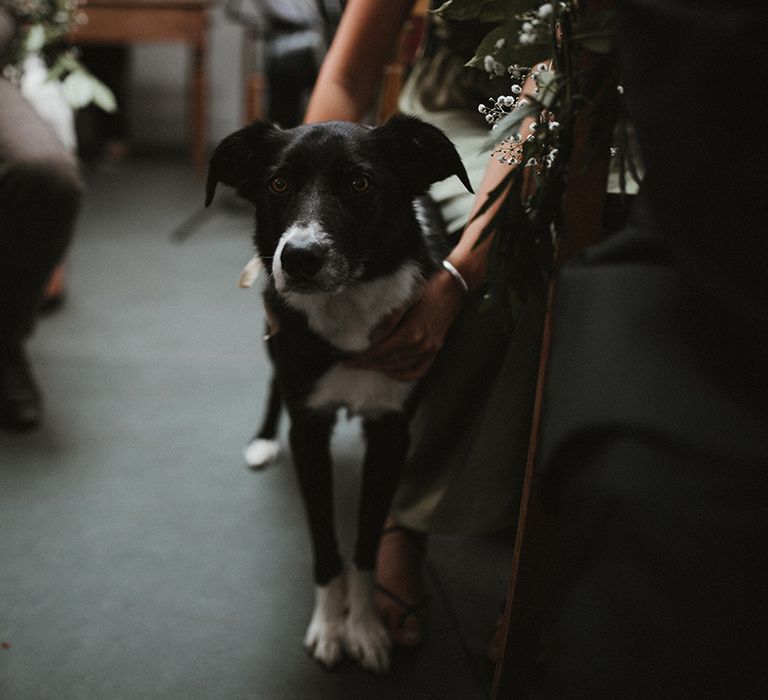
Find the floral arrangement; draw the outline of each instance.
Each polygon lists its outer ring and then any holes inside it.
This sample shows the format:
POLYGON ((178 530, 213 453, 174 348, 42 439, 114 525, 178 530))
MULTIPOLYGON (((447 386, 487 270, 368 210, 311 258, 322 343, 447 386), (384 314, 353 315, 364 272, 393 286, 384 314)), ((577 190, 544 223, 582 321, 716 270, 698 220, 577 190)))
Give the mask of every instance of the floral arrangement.
POLYGON ((112 91, 88 71, 78 59, 76 49, 67 44, 67 36, 76 22, 80 20, 78 9, 78 0, 7 0, 6 5, 15 17, 21 29, 12 49, 11 63, 4 69, 4 75, 15 82, 20 82, 24 73, 32 68, 32 64, 41 61, 48 71, 47 78, 60 83, 63 96, 74 110, 93 103, 109 113, 116 109, 116 101, 112 91))
MULTIPOLYGON (((601 101, 596 113, 611 121, 612 129, 622 111, 616 76, 610 56, 613 49, 613 13, 609 11, 584 17, 574 1, 548 2, 532 9, 515 0, 448 0, 435 11, 449 19, 489 22, 489 31, 467 65, 509 81, 509 90, 477 107, 491 128, 487 146, 493 157, 511 167, 508 176, 491 192, 476 216, 482 215, 499 199, 501 203, 480 236, 481 241, 493 234, 488 273, 488 298, 505 300, 515 308, 533 291, 543 291, 546 278, 553 268, 556 242, 560 234, 563 202, 574 138, 575 117, 582 109, 601 101), (588 69, 580 60, 583 49, 605 58, 588 69), (536 86, 531 94, 524 94, 523 84, 530 75, 536 86), (530 127, 521 134, 521 124, 531 121, 530 127)), ((616 155, 631 162, 625 152, 616 155)))

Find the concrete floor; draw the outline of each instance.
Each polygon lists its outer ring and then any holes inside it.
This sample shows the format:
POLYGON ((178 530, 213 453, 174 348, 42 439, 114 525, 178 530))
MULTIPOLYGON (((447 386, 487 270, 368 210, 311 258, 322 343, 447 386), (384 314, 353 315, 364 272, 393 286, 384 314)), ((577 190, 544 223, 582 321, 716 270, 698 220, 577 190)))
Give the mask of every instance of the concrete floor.
MULTIPOLYGON (((114 171, 87 168, 88 191, 68 265, 69 297, 62 311, 42 320, 28 348, 46 398, 47 416, 41 431, 21 436, 0 432, 0 697, 4 700, 78 698, 275 698, 430 698, 470 700, 487 697, 492 668, 483 656, 504 596, 511 558, 510 535, 471 539, 435 537, 430 540, 427 571, 431 596, 428 637, 418 652, 398 652, 390 675, 374 676, 347 662, 331 674, 322 670, 305 655, 300 644, 312 607, 308 539, 289 457, 259 475, 246 470, 239 454, 261 414, 269 369, 261 343, 262 317, 258 291, 237 289, 238 274, 250 254, 250 211, 226 194, 188 229, 183 226, 202 204, 203 185, 181 157, 135 158, 114 171), (188 237, 181 243, 170 235, 181 226, 188 237)), ((346 422, 335 433, 341 537, 351 547, 361 445, 356 424, 346 422)))

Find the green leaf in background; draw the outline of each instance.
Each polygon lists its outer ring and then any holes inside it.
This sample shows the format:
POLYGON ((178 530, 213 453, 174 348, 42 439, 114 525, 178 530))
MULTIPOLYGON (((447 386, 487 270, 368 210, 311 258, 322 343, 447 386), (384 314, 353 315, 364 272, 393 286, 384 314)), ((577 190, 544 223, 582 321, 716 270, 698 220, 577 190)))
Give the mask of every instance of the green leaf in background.
POLYGON ((75 110, 84 107, 93 101, 93 92, 92 81, 83 72, 71 72, 62 82, 62 89, 64 96, 67 101, 75 110))
POLYGON ((615 10, 611 9, 599 13, 581 21, 575 29, 573 36, 573 41, 580 44, 583 48, 596 53, 606 54, 615 51, 615 23, 616 17, 615 10))
POLYGON ((28 30, 24 45, 25 51, 29 53, 37 53, 43 48, 46 42, 46 36, 44 27, 40 24, 35 24, 28 30))
POLYGON ((547 109, 551 108, 561 86, 557 78, 556 72, 552 70, 542 70, 537 73, 536 82, 538 90, 537 99, 543 109, 547 109))
POLYGON ((92 77, 93 83, 92 87, 93 93, 93 100, 95 104, 103 110, 109 113, 114 113, 117 109, 117 102, 114 93, 102 82, 92 77))
POLYGON ((492 30, 481 42, 476 51, 476 55, 465 65, 483 70, 485 56, 491 56, 505 66, 516 64, 529 67, 539 61, 546 59, 551 53, 551 47, 546 43, 523 46, 519 45, 513 37, 517 37, 521 21, 513 20, 507 22, 492 30))
POLYGON ((482 22, 499 22, 508 20, 530 8, 530 2, 519 0, 447 0, 440 7, 436 8, 433 12, 452 20, 478 20, 482 22))

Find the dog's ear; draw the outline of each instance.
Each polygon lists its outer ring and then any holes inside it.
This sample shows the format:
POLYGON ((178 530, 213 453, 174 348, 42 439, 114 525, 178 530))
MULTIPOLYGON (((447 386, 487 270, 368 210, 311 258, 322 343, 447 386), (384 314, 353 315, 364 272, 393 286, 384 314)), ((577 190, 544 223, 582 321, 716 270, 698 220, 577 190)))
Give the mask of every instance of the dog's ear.
POLYGON ((396 115, 391 118, 383 125, 372 130, 371 136, 377 148, 389 158, 401 178, 413 194, 423 193, 434 183, 453 175, 459 178, 468 191, 474 192, 460 157, 453 144, 441 130, 434 126, 412 116, 396 115))
POLYGON ((209 162, 206 189, 205 207, 209 206, 214 197, 216 186, 220 182, 235 188, 241 196, 252 199, 252 184, 262 170, 271 159, 273 153, 281 145, 285 133, 277 127, 265 122, 258 121, 227 136, 216 148, 209 162))

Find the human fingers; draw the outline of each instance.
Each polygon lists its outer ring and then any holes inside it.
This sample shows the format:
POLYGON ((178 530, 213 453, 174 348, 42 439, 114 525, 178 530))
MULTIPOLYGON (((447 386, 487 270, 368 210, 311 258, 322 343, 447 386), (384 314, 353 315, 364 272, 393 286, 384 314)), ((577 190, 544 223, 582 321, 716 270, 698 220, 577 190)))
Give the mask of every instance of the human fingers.
POLYGON ((369 338, 371 346, 374 346, 385 340, 396 328, 413 304, 409 304, 396 308, 384 317, 374 328, 371 332, 369 338))
POLYGON ((401 381, 414 381, 420 379, 426 375, 434 362, 437 354, 425 357, 409 365, 395 368, 382 372, 392 378, 401 381))

